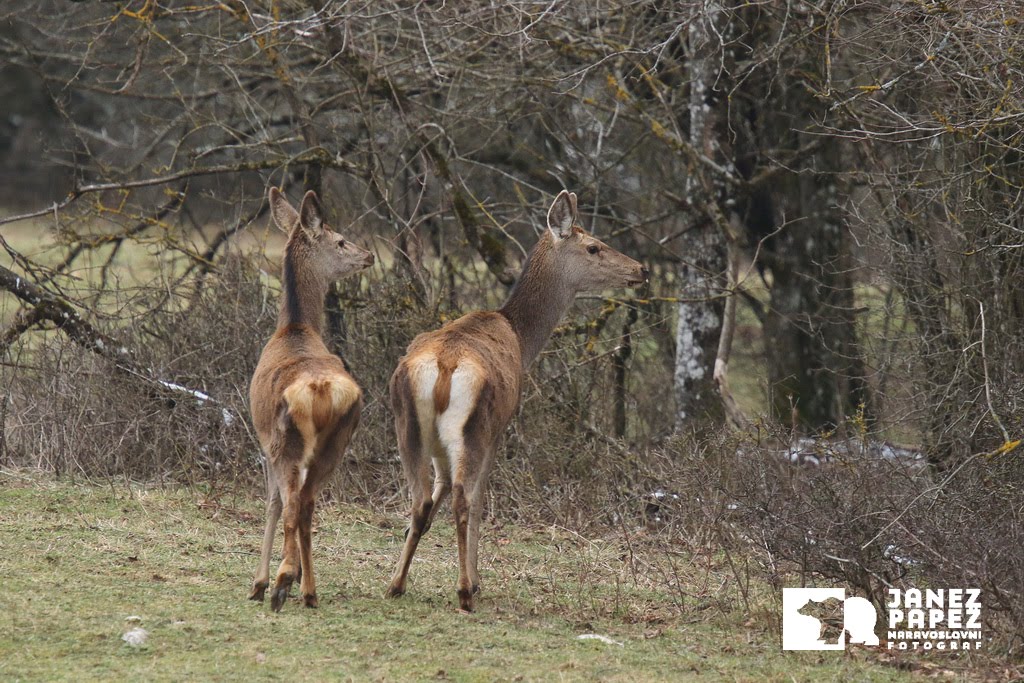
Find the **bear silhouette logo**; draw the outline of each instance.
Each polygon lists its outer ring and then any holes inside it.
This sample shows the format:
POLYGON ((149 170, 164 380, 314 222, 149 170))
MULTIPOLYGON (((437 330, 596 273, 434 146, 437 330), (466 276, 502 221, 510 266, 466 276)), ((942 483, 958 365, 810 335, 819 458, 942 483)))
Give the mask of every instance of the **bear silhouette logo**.
POLYGON ((879 640, 874 631, 878 613, 868 600, 858 597, 845 598, 845 588, 783 588, 783 650, 843 650, 847 642, 877 647, 879 640))

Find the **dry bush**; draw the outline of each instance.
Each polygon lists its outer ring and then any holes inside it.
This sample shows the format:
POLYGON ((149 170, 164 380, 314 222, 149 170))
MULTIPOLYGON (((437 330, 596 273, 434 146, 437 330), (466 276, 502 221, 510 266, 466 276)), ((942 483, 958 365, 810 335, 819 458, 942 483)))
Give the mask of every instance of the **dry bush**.
POLYGON ((1019 590, 1024 578, 1024 560, 1018 550, 1024 542, 1021 512, 1024 501, 1024 466, 1012 456, 975 456, 956 469, 940 474, 901 462, 852 455, 818 468, 797 468, 780 461, 774 451, 752 447, 736 463, 738 468, 733 483, 737 506, 732 522, 766 551, 764 567, 776 583, 788 573, 797 572, 809 586, 835 580, 853 587, 882 609, 887 587, 981 588, 987 635, 995 635, 999 647, 1015 653, 1019 634, 1024 632, 1024 597, 1019 590))
POLYGON ((142 479, 170 477, 190 481, 237 474, 257 464, 257 447, 248 427, 247 382, 263 339, 273 327, 277 309, 252 264, 240 259, 227 259, 219 270, 188 290, 144 289, 122 304, 139 313, 99 324, 132 351, 134 368, 128 372, 53 333, 23 339, 11 355, 18 360, 3 371, 8 400, 6 435, 8 463, 33 465, 54 471, 90 477, 119 476, 142 479))
MULTIPOLYGON (((279 293, 277 277, 268 277, 254 259, 233 254, 210 272, 179 281, 160 275, 148 286, 103 293, 102 308, 116 313, 97 315, 99 328, 132 349, 132 365, 148 372, 126 372, 54 332, 25 334, 12 349, 2 375, 7 395, 6 462, 92 477, 122 476, 134 479, 216 480, 225 478, 260 484, 259 450, 248 420, 248 382, 260 351, 276 325, 279 293)), ((630 325, 638 341, 630 358, 622 358, 620 335, 628 315, 627 307, 598 300, 582 302, 529 375, 520 411, 493 483, 493 505, 504 514, 583 527, 600 518, 608 500, 619 500, 624 483, 638 480, 637 451, 611 436, 613 407, 618 401, 629 411, 625 431, 630 435, 666 428, 672 416, 667 410, 660 425, 646 408, 665 403, 671 388, 645 389, 664 355, 643 333, 652 316, 644 311, 630 325), (620 390, 613 390, 617 364, 628 364, 620 390)), ((460 273, 426 302, 405 277, 375 269, 369 276, 341 283, 327 308, 327 344, 343 356, 366 394, 361 424, 333 486, 336 494, 376 506, 404 508, 405 500, 389 405, 388 380, 411 338, 465 312, 458 302, 485 300, 472 273, 460 273)))
MULTIPOLYGON (((12 353, 13 364, 3 370, 7 389, 6 462, 84 476, 216 483, 224 480, 262 487, 259 449, 248 422, 248 382, 262 346, 275 328, 279 293, 276 278, 267 278, 252 260, 234 255, 200 280, 178 285, 170 298, 161 286, 146 287, 119 304, 121 313, 103 328, 135 350, 134 361, 160 379, 210 396, 209 402, 115 369, 112 363, 76 346, 57 333, 26 335, 12 353)), ((579 530, 642 523, 648 493, 667 481, 677 462, 637 444, 671 424, 670 386, 656 379, 666 356, 646 330, 658 320, 645 310, 630 325, 636 340, 629 358, 623 358, 621 333, 629 315, 627 307, 598 300, 580 302, 528 376, 518 418, 513 424, 491 483, 490 509, 503 518, 557 524, 579 530), (615 403, 625 406, 627 440, 611 438, 615 403), (616 365, 625 363, 624 386, 615 391, 616 365)), ((389 406, 388 380, 411 338, 465 312, 451 303, 476 298, 477 283, 458 280, 424 306, 406 278, 374 271, 369 277, 343 282, 328 311, 328 344, 342 354, 366 394, 361 424, 333 483, 333 495, 379 507, 404 511, 406 500, 389 406)))

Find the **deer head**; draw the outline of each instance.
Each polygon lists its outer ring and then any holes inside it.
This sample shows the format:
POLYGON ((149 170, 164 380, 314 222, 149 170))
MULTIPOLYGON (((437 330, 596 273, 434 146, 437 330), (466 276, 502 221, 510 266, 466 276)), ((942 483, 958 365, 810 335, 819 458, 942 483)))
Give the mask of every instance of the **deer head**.
POLYGON ((550 258, 562 274, 569 289, 574 292, 597 290, 626 286, 635 287, 648 280, 648 270, 638 262, 615 250, 586 232, 578 225, 577 200, 576 194, 563 190, 555 199, 547 213, 547 226, 552 238, 550 258))
POLYGON ((328 283, 371 266, 375 259, 373 254, 352 243, 323 222, 322 212, 316 193, 312 191, 306 193, 297 212, 275 186, 268 193, 274 223, 289 236, 286 254, 306 273, 328 283))

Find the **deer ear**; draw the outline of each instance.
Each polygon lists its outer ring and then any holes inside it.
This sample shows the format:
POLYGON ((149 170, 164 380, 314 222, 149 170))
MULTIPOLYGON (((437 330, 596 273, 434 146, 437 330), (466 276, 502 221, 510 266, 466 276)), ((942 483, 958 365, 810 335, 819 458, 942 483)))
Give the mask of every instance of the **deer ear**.
POLYGON ((299 209, 299 220, 302 228, 315 237, 321 233, 323 223, 322 212, 317 195, 314 191, 310 190, 305 195, 299 209))
POLYGON ((562 190, 555 199, 550 208, 547 215, 547 226, 557 241, 572 235, 572 230, 577 218, 577 198, 575 194, 562 190))
POLYGON ((299 218, 299 214, 291 205, 282 193, 275 187, 271 187, 269 191, 269 202, 273 221, 278 228, 287 234, 292 230, 299 218))

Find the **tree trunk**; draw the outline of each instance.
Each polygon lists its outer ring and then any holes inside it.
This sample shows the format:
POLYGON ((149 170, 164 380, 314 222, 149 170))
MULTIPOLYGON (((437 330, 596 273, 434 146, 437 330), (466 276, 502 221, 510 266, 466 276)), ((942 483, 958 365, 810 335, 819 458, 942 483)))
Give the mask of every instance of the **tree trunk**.
MULTIPOLYGON (((674 381, 676 400, 676 429, 689 428, 711 420, 720 421, 724 414, 714 378, 714 369, 724 312, 723 281, 727 258, 724 236, 712 220, 704 226, 683 240, 682 254, 686 260, 680 270, 680 288, 674 381)), ((705 17, 689 26, 690 59, 688 68, 690 77, 689 127, 691 145, 707 158, 714 159, 721 156, 715 137, 715 106, 712 89, 717 71, 715 36, 720 32, 712 30, 712 23, 721 20, 722 7, 710 2, 705 17)), ((703 182, 699 174, 706 173, 705 169, 691 168, 687 183, 688 196, 710 203, 719 201, 718 189, 714 182, 703 182)))
POLYGON ((674 381, 677 404, 676 421, 677 429, 691 427, 696 423, 721 419, 723 412, 714 378, 714 367, 722 326, 725 302, 720 280, 726 265, 725 249, 720 236, 713 228, 706 228, 689 243, 687 253, 692 254, 691 264, 682 266, 680 274, 680 296, 683 301, 679 303, 674 381))
POLYGON ((779 184, 782 213, 791 219, 776 239, 770 263, 772 275, 771 304, 765 326, 766 345, 773 416, 808 433, 841 425, 848 416, 869 412, 865 369, 856 340, 853 285, 848 253, 847 232, 842 223, 837 204, 838 191, 835 174, 839 169, 839 151, 835 142, 828 142, 811 160, 812 168, 800 174, 787 174, 779 184))

